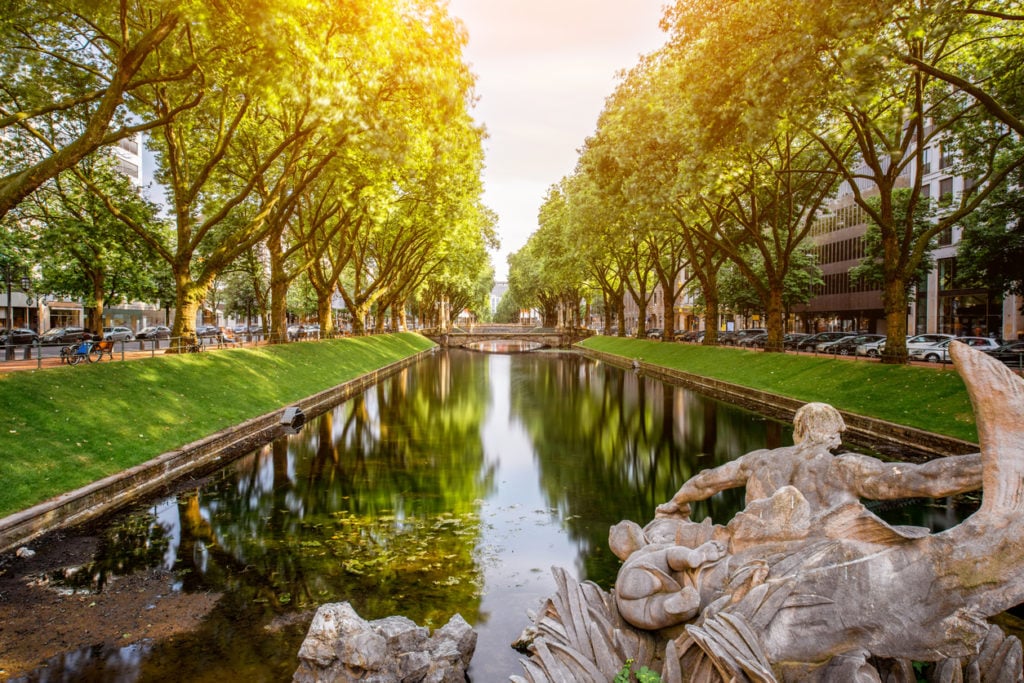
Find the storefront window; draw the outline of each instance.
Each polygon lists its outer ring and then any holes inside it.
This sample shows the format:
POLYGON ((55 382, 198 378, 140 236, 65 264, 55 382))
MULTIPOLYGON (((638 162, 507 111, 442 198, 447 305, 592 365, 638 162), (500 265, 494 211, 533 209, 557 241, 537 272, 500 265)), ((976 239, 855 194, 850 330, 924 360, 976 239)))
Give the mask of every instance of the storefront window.
POLYGON ((922 333, 927 330, 927 309, 928 287, 928 277, 924 276, 918 282, 916 287, 915 302, 915 332, 922 333))

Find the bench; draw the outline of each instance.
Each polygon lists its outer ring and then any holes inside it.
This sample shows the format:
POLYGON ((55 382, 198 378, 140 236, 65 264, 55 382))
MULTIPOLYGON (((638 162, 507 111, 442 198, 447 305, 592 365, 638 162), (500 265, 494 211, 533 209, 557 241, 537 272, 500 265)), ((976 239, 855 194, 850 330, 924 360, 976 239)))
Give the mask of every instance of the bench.
POLYGON ((109 360, 113 360, 113 352, 115 341, 113 340, 104 339, 94 343, 90 353, 94 356, 94 361, 101 361, 105 354, 109 360))
POLYGON ((233 333, 226 331, 222 331, 217 337, 217 348, 223 348, 232 347, 241 345, 233 333))

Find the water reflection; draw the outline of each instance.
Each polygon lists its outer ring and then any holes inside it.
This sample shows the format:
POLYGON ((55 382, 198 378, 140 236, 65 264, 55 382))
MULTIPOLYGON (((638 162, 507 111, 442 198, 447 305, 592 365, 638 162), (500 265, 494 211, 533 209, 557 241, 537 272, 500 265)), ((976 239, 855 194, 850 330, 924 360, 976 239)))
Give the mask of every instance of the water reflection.
MULTIPOLYGON (((480 638, 470 674, 477 681, 503 680, 522 669, 509 645, 527 623, 526 609, 536 609, 553 588, 548 568, 557 564, 608 587, 619 564, 607 547, 608 527, 624 518, 642 522, 692 474, 752 450, 792 443, 788 427, 673 387, 570 354, 491 355, 444 351, 390 378, 307 425, 301 434, 280 439, 231 464, 196 488, 108 521, 94 563, 54 578, 79 590, 103 591, 111 577, 151 569, 173 571, 175 591, 222 595, 192 632, 129 650, 102 648, 68 653, 23 680, 113 680, 102 673, 134 666, 137 679, 289 681, 296 666, 295 654, 317 604, 347 599, 368 620, 398 613, 435 628, 459 612, 477 629, 480 638)), ((709 515, 723 523, 742 507, 743 491, 736 489, 694 506, 694 519, 709 515)))
POLYGON ((533 351, 544 348, 544 344, 536 342, 516 340, 493 340, 487 341, 470 342, 463 346, 468 350, 492 353, 519 353, 533 351))

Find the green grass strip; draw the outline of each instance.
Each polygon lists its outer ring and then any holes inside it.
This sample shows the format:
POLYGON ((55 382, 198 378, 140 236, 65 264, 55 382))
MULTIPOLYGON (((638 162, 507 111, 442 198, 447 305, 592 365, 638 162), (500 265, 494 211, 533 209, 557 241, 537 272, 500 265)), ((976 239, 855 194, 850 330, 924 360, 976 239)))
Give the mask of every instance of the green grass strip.
POLYGON ((949 366, 884 365, 877 362, 860 362, 828 356, 770 353, 727 347, 717 347, 600 336, 595 336, 581 343, 583 347, 732 383, 809 402, 826 402, 842 410, 977 443, 977 434, 973 411, 966 389, 958 373, 949 366))
POLYGON ((197 354, 165 355, 125 362, 109 362, 0 374, 0 483, 0 518, 146 461, 158 455, 378 369, 431 347, 433 342, 417 334, 405 333, 227 350, 197 354))

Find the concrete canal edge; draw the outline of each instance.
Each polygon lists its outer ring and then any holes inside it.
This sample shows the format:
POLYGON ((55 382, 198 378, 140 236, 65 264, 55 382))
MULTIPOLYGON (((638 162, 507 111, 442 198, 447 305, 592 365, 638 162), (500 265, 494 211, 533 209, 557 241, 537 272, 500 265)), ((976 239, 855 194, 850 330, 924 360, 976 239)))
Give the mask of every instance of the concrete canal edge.
MULTIPOLYGON (((776 419, 791 422, 797 410, 807 402, 750 388, 595 350, 576 347, 587 357, 625 369, 635 369, 642 374, 671 384, 689 389, 718 400, 776 419)), ((875 450, 884 455, 902 460, 924 460, 936 457, 979 452, 979 445, 970 442, 840 410, 847 427, 846 438, 850 441, 875 450)))
POLYGON ((287 425, 282 423, 282 416, 289 407, 298 406, 308 418, 317 416, 389 376, 411 365, 435 351, 436 347, 418 353, 369 373, 186 445, 177 450, 164 453, 151 460, 78 489, 58 496, 27 509, 0 519, 0 554, 25 544, 51 530, 75 526, 127 505, 145 496, 158 494, 188 475, 199 476, 221 467, 232 460, 285 433, 287 425))

